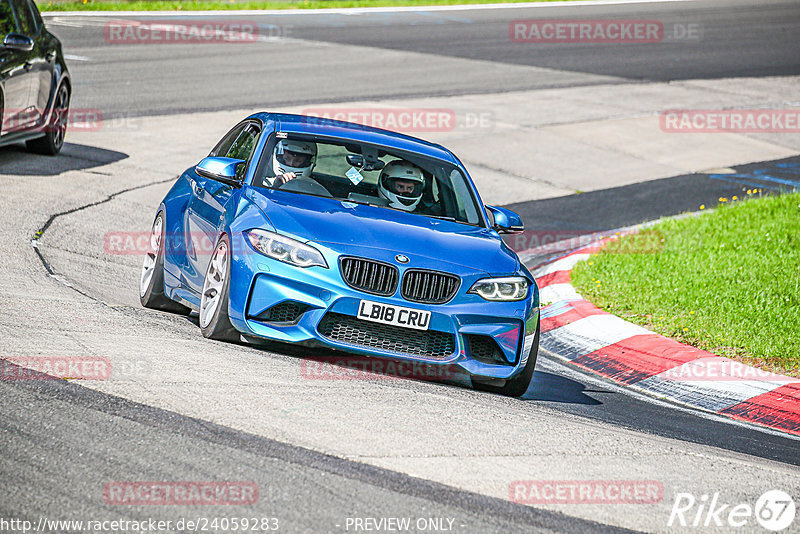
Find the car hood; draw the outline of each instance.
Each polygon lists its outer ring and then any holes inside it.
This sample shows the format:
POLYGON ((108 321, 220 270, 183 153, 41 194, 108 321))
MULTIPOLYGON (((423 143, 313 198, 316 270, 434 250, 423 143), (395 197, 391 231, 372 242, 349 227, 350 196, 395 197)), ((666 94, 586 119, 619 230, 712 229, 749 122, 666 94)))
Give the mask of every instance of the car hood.
POLYGON ((443 262, 494 275, 514 274, 518 268, 518 258, 497 235, 493 230, 426 217, 395 210, 308 195, 264 189, 260 190, 254 188, 247 191, 247 197, 260 208, 277 232, 305 241, 311 241, 325 245, 337 245, 330 248, 346 254, 364 253, 376 259, 393 259, 395 254, 403 254, 415 261, 412 266, 424 268, 441 268, 443 262))

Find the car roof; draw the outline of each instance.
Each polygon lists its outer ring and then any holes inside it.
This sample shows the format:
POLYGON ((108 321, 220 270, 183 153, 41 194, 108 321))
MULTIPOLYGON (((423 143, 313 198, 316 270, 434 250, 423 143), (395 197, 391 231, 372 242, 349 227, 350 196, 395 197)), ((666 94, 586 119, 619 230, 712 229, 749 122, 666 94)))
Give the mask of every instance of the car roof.
POLYGON ((440 145, 407 135, 382 129, 344 121, 304 115, 262 112, 253 115, 249 118, 265 122, 272 120, 279 123, 279 131, 290 133, 297 133, 347 139, 359 142, 368 143, 420 154, 458 164, 457 158, 447 149, 440 145))

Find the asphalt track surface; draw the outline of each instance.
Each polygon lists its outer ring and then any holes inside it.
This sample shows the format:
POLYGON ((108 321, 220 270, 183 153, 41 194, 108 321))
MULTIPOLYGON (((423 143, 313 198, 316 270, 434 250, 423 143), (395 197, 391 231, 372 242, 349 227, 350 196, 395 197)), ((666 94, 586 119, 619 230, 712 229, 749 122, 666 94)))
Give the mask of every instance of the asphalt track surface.
MULTIPOLYGON (((245 45, 210 46, 199 55, 196 48, 177 45, 117 49, 105 45, 96 25, 51 27, 64 41, 69 53, 91 59, 71 63, 76 82, 75 106, 101 108, 110 116, 179 114, 192 109, 218 110, 280 104, 478 93, 531 88, 705 78, 798 74, 800 11, 796 3, 694 2, 591 7, 580 11, 580 18, 626 17, 699 24, 704 34, 701 42, 648 48, 631 45, 613 47, 553 46, 520 53, 520 45, 507 42, 507 26, 512 14, 491 11, 425 12, 316 17, 288 15, 263 17, 264 27, 292 28, 290 37, 305 43, 264 65, 245 45), (398 74, 397 66, 384 62, 393 51, 486 61, 486 74, 466 75, 421 61, 398 74), (302 49, 310 44, 352 44, 360 52, 336 64, 318 65, 302 49), (491 70, 497 64, 543 66, 539 77, 517 75, 511 70, 491 70), (244 82, 263 91, 240 92, 244 82)), ((1 475, 6 486, 18 490, 0 499, 2 517, 152 518, 152 507, 127 507, 121 511, 105 504, 96 489, 109 480, 254 480, 262 488, 256 515, 279 515, 285 531, 342 531, 345 517, 374 516, 457 517, 458 532, 505 532, 528 531, 578 532, 613 531, 614 527, 544 509, 525 506, 239 430, 59 381, 0 382, 1 475)), ((707 416, 630 393, 605 380, 567 368, 549 355, 541 354, 532 388, 522 402, 474 394, 462 388, 406 380, 387 389, 437 395, 443 404, 460 404, 467 398, 475 410, 487 410, 514 425, 514 418, 561 417, 580 432, 581 423, 609 425, 638 435, 684 442, 689 450, 696 444, 732 452, 742 464, 800 466, 800 447, 796 439, 707 416)), ((698 203, 742 189, 741 184, 694 175, 514 206, 532 227, 544 220, 563 228, 608 229, 692 209, 698 203), (580 215, 578 219, 562 217, 566 209, 580 215), (615 202, 637 209, 614 209, 615 202)), ((110 315, 122 310, 132 322, 167 329, 180 340, 197 338, 196 326, 191 321, 118 306, 107 309, 110 315)), ((5 174, 59 174, 25 160, 14 148, 0 149, 5 174)), ((263 355, 282 365, 303 355, 287 349, 276 354, 232 345, 221 352, 263 355)), ((576 17, 570 8, 554 7, 547 10, 514 10, 513 19, 576 17)), ((125 156, 99 151, 59 165, 84 169, 125 156)), ((77 282, 80 291, 97 302, 112 302, 115 288, 77 282)), ((103 203, 52 214, 52 224, 104 208, 103 203)), ((162 519, 209 512, 177 507, 156 513, 162 519)), ((254 509, 229 509, 223 515, 253 515, 254 509)), ((39 270, 53 269, 45 250, 39 270)), ((770 168, 772 161, 741 169, 770 168)), ((147 195, 154 206, 160 191, 147 195)), ((68 273, 79 282, 86 273, 68 273)))
MULTIPOLYGON (((278 517, 281 530, 319 532, 345 529, 346 517, 373 517, 377 514, 392 517, 423 516, 441 518, 458 518, 453 530, 471 532, 510 532, 534 529, 543 532, 626 532, 588 521, 567 517, 559 513, 516 505, 507 501, 453 489, 446 486, 259 437, 88 390, 72 384, 46 380, 34 380, 12 387, 0 383, 3 412, 4 459, 2 469, 4 484, 21 490, 14 495, 6 495, 0 505, 1 517, 33 516, 37 513, 56 521, 67 509, 73 517, 108 518, 108 507, 96 493, 109 480, 217 480, 223 478, 257 482, 259 489, 258 517, 278 517)), ((143 505, 112 515, 134 521, 146 521, 155 515, 143 505)), ((188 508, 158 514, 158 519, 174 521, 208 515, 188 508)), ((225 517, 254 517, 252 506, 226 507, 225 517)))
MULTIPOLYGON (((69 54, 91 58, 71 65, 76 82, 75 107, 100 108, 106 115, 150 115, 202 110, 235 109, 281 105, 408 97, 489 93, 551 87, 751 76, 800 74, 800 41, 796 38, 800 22, 800 10, 794 1, 749 2, 744 0, 720 2, 703 0, 695 2, 483 10, 313 15, 234 15, 226 18, 258 22, 262 36, 302 40, 266 58, 261 48, 247 44, 228 44, 224 46, 107 46, 103 26, 115 16, 95 19, 92 26, 74 27, 52 23, 51 29, 69 44, 69 54), (509 21, 521 19, 576 19, 659 20, 665 27, 665 42, 653 44, 528 44, 509 41, 509 21), (350 46, 324 63, 316 61, 318 49, 330 43, 350 46), (675 26, 696 28, 698 39, 667 39, 675 26), (466 70, 459 60, 483 60, 485 68, 466 70), (519 70, 520 66, 541 68, 535 75, 519 70), (415 53, 410 57, 397 55, 398 51, 415 53), (402 57, 403 70, 395 68, 402 57)), ((170 17, 177 21, 210 19, 206 17, 170 17)))

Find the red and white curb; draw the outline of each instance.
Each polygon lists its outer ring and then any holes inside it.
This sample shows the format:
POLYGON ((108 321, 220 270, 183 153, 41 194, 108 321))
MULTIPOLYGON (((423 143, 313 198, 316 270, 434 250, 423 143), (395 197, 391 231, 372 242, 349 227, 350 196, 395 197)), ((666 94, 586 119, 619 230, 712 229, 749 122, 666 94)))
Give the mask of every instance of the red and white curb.
POLYGON ((757 424, 800 436, 800 379, 771 373, 675 341, 633 324, 600 309, 581 297, 571 284, 571 272, 575 265, 601 249, 607 239, 575 251, 532 270, 540 289, 541 313, 541 347, 572 364, 648 394, 739 420, 757 424))

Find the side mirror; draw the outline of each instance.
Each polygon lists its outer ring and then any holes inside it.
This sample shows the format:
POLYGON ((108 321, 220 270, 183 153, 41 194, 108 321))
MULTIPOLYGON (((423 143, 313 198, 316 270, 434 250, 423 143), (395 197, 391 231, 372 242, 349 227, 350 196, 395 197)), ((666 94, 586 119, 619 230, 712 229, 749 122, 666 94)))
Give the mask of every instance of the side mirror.
POLYGON ((3 42, 3 46, 9 49, 23 51, 31 51, 34 47, 34 42, 30 37, 15 33, 11 33, 6 35, 3 42))
POLYGON ((516 213, 510 210, 504 208, 486 205, 486 209, 490 212, 494 220, 493 227, 498 233, 514 234, 524 232, 524 225, 521 217, 516 213))
POLYGON ((242 183, 236 176, 236 170, 238 166, 246 162, 239 159, 220 157, 206 157, 194 168, 198 175, 218 181, 236 187, 241 187, 242 183))

